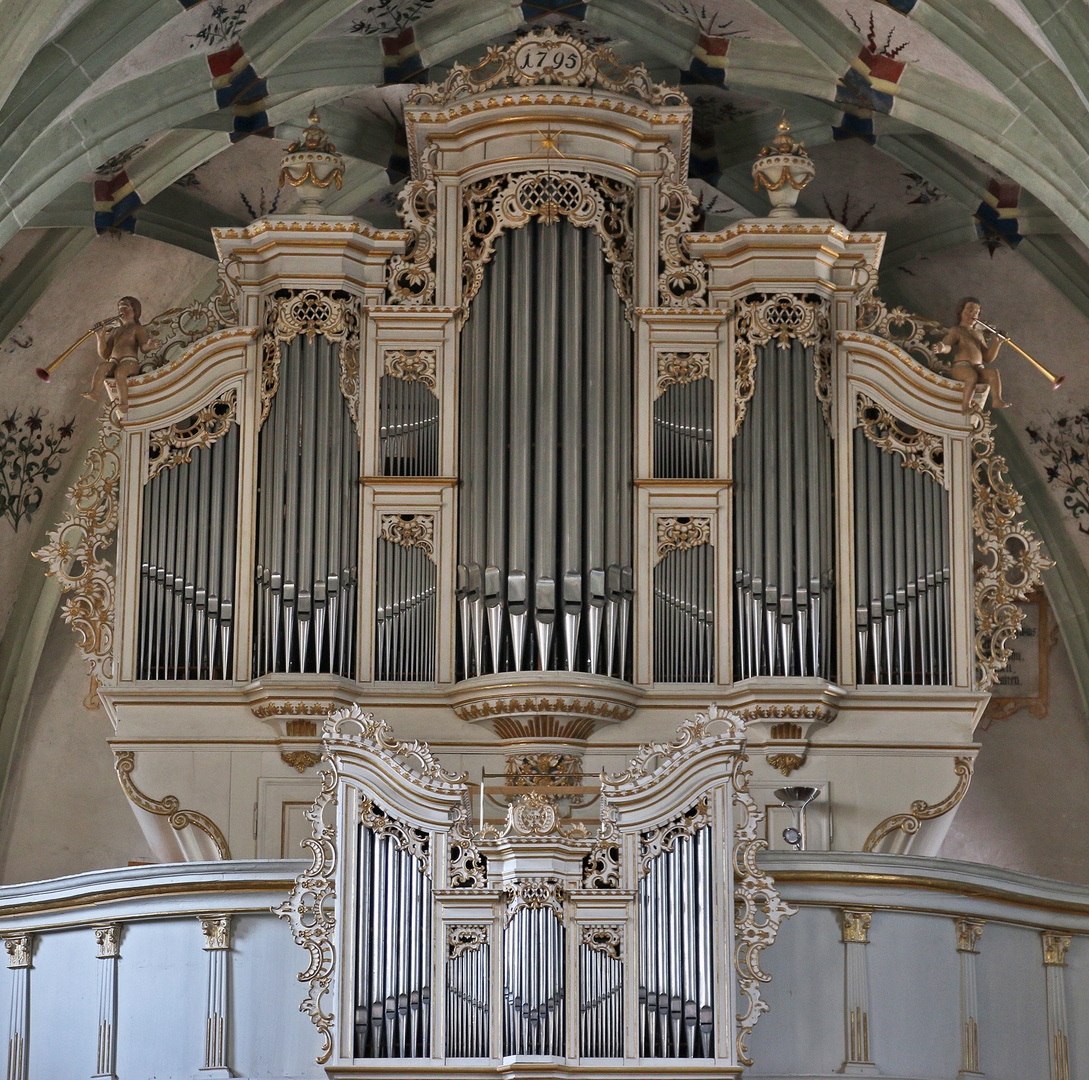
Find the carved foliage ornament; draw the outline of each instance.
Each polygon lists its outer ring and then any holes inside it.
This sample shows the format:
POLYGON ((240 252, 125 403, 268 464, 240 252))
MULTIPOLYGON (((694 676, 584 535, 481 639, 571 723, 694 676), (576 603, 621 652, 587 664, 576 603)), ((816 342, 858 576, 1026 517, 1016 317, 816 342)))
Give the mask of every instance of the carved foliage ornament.
POLYGON ((403 824, 379 807, 371 799, 362 799, 360 806, 360 822, 374 833, 376 837, 388 837, 392 839, 397 849, 407 852, 415 859, 421 871, 427 876, 431 876, 431 862, 430 835, 424 830, 403 824))
POLYGON ((842 910, 842 917, 843 943, 869 944, 869 930, 872 918, 872 913, 866 911, 850 910, 842 910))
POLYGON ((831 354, 830 325, 827 302, 819 296, 779 293, 775 294, 758 294, 738 300, 735 315, 735 401, 734 434, 739 429, 755 390, 755 373, 758 347, 774 342, 780 347, 789 347, 791 340, 797 340, 813 349, 815 391, 830 430, 831 426, 831 354))
POLYGON ((620 887, 620 854, 621 834, 616 820, 617 816, 616 810, 607 799, 602 798, 598 833, 589 853, 583 858, 583 887, 587 889, 615 889, 620 887))
POLYGON ((423 305, 433 303, 436 279, 433 261, 437 245, 436 230, 437 183, 434 176, 433 159, 437 146, 433 146, 424 158, 421 176, 410 179, 405 185, 398 198, 400 216, 410 237, 404 255, 394 255, 388 263, 387 280, 388 302, 392 305, 423 305))
POLYGON ((149 437, 147 481, 165 470, 184 462, 191 462, 193 449, 211 446, 228 432, 231 423, 235 422, 237 410, 237 392, 233 387, 219 398, 204 405, 194 415, 167 427, 151 431, 149 437))
POLYGON ((34 935, 28 934, 11 935, 4 938, 4 946, 8 954, 8 968, 29 968, 31 964, 32 943, 34 935))
POLYGON ((933 346, 945 336, 946 328, 936 320, 924 318, 899 307, 889 309, 872 288, 860 294, 857 309, 857 330, 879 336, 899 347, 924 369, 935 372, 945 372, 948 366, 946 362, 939 359, 933 351, 933 346))
POLYGON ((707 352, 694 352, 660 351, 657 355, 657 378, 655 396, 659 396, 671 385, 684 385, 705 378, 711 378, 711 355, 707 352))
POLYGON ((625 66, 605 47, 592 48, 579 39, 546 27, 520 38, 510 46, 490 46, 484 58, 472 68, 456 63, 443 83, 415 88, 408 97, 409 104, 440 106, 501 86, 557 85, 562 86, 595 86, 614 93, 637 97, 652 105, 686 105, 686 99, 678 89, 653 82, 643 65, 625 66))
POLYGON ((48 565, 47 576, 56 576, 62 591, 69 593, 62 605, 62 616, 79 634, 78 645, 88 665, 92 678, 92 689, 86 704, 93 709, 97 704, 97 687, 101 679, 111 678, 113 673, 113 624, 115 597, 115 577, 104 553, 111 543, 117 526, 121 433, 112 410, 103 420, 97 444, 89 453, 82 474, 67 495, 71 508, 59 524, 48 534, 48 543, 34 554, 48 565))
POLYGON ((881 822, 872 830, 863 847, 863 852, 875 852, 883 839, 898 829, 908 836, 917 833, 923 821, 940 817, 955 808, 966 794, 971 781, 974 765, 973 759, 966 757, 956 757, 954 763, 954 771, 958 779, 953 791, 937 803, 931 805, 920 799, 913 802, 909 813, 892 815, 881 822))
POLYGON ((283 290, 266 299, 266 312, 262 347, 261 412, 259 427, 263 426, 278 388, 282 344, 304 334, 311 340, 319 333, 330 343, 339 345, 340 386, 354 423, 358 426, 360 322, 360 305, 357 297, 315 289, 301 290, 283 290))
POLYGON ((707 267, 702 260, 690 254, 686 237, 691 230, 698 213, 698 199, 689 186, 674 154, 666 146, 658 150, 664 160, 663 174, 659 186, 659 303, 665 308, 703 308, 707 306, 707 267))
POLYGON ((385 349, 384 354, 384 370, 386 374, 407 382, 417 381, 434 392, 437 386, 437 354, 435 350, 385 349))
POLYGON ((230 939, 231 915, 209 915, 200 918, 202 931, 205 940, 204 951, 222 951, 231 949, 230 939))
POLYGON ((110 923, 102 925, 95 926, 93 930, 98 948, 97 959, 111 959, 120 957, 119 947, 122 927, 120 923, 110 923))
POLYGON ((418 548, 434 563, 434 532, 435 516, 430 514, 383 514, 380 518, 380 536, 382 540, 408 548, 418 548))
POLYGON ((468 952, 475 951, 488 944, 489 930, 489 924, 450 925, 447 930, 447 954, 450 959, 455 959, 468 952))
POLYGON ((931 476, 940 484, 946 485, 944 465, 945 449, 943 436, 920 430, 901 420, 860 392, 857 397, 857 418, 859 426, 868 440, 888 453, 898 453, 901 457, 903 466, 931 476))
POLYGON ((985 692, 995 681, 997 671, 1006 666, 1011 655, 1006 643, 1015 637, 1026 614, 1015 601, 1028 599, 1029 593, 1039 585, 1042 572, 1055 564, 1041 551, 1041 543, 1019 517, 1024 501, 1005 476, 1006 462, 995 450, 993 423, 977 405, 971 414, 976 425, 971 440, 972 457, 973 525, 980 558, 977 563, 974 595, 976 614, 976 687, 985 692))
POLYGON ((525 908, 535 909, 548 908, 562 923, 564 916, 564 903, 566 893, 562 882, 552 878, 526 878, 505 889, 506 903, 504 925, 508 925, 517 912, 525 908))
POLYGON ((641 878, 647 873, 653 860, 663 854, 674 851, 678 839, 690 837, 711 823, 710 803, 708 796, 702 796, 692 808, 662 823, 653 830, 640 834, 640 858, 638 873, 641 878))
POLYGON ((580 929, 580 944, 585 946, 594 951, 600 952, 616 960, 620 960, 623 941, 623 931, 621 925, 611 924, 606 925, 588 924, 581 924, 580 929))
POLYGON ((632 265, 634 246, 632 224, 633 188, 608 178, 576 172, 535 171, 484 178, 465 187, 462 236, 462 310, 465 314, 480 288, 486 266, 494 254, 495 244, 503 230, 523 227, 536 216, 546 223, 552 223, 562 214, 578 227, 593 227, 601 241, 604 255, 611 268, 613 283, 624 304, 628 319, 632 322, 632 265))
POLYGON ((447 864, 447 875, 451 888, 486 888, 488 884, 487 859, 479 853, 471 822, 471 806, 467 789, 455 813, 449 836, 449 856, 447 864))
POLYGON ((955 928, 958 952, 977 952, 977 945, 980 939, 984 926, 984 922, 964 918, 960 918, 955 921, 955 928))
POLYGON ((655 564, 671 552, 685 550, 711 543, 711 518, 679 517, 658 517, 657 522, 657 540, 655 564))

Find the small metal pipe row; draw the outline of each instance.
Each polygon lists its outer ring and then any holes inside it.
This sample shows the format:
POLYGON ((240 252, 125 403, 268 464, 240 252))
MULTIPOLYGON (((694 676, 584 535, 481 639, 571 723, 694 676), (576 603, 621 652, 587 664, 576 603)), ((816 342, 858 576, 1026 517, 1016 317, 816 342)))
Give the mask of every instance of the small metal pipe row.
POLYGON ((523 907, 515 913, 503 930, 503 1055, 529 1055, 564 1056, 566 1052, 565 1023, 565 929, 550 909, 523 907))

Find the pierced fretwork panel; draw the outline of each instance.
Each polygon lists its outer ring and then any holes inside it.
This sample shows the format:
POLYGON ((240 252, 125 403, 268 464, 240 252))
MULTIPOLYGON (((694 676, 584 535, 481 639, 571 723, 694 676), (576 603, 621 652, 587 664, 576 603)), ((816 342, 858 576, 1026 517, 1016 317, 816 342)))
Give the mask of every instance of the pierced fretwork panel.
POLYGON ((705 827, 688 836, 676 837, 671 849, 651 860, 638 888, 640 983, 638 990, 640 1056, 664 1058, 709 1057, 714 1053, 713 991, 716 949, 723 945, 712 938, 713 909, 711 828, 705 827))
POLYGON ((359 826, 358 915, 358 949, 354 1043, 355 1057, 390 1058, 428 1057, 430 1050, 432 935, 432 886, 412 851, 400 847, 397 835, 378 835, 371 827, 359 826))

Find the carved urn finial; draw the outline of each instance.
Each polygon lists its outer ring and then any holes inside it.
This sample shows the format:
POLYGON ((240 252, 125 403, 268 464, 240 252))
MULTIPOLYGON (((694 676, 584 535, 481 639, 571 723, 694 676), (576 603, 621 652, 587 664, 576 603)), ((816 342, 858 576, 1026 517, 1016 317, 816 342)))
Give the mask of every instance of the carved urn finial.
POLYGON ((292 143, 282 161, 278 187, 288 184, 297 190, 300 200, 299 213, 309 216, 320 215, 331 185, 341 190, 345 164, 326 132, 319 125, 320 118, 316 108, 310 112, 308 127, 303 131, 301 138, 292 143))
POLYGON ((772 205, 769 217, 797 217, 795 206, 801 190, 808 184, 815 174, 815 166, 805 150, 803 142, 793 139, 785 111, 778 125, 778 132, 770 146, 763 147, 753 166, 754 190, 758 191, 764 186, 772 205))

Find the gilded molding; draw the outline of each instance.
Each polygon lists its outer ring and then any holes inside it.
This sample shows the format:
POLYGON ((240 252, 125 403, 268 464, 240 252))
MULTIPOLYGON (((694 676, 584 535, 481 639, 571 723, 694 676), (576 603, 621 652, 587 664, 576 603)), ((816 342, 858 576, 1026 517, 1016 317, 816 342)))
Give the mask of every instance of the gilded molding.
POLYGON ((231 423, 236 421, 237 409, 237 391, 232 387, 224 395, 206 404, 191 416, 167 427, 153 430, 149 433, 148 454, 148 466, 145 482, 152 479, 164 470, 185 462, 191 462, 193 449, 210 447, 229 431, 231 423))
POLYGON ((263 427, 278 387, 282 344, 304 334, 310 339, 319 333, 332 344, 339 345, 340 387, 355 425, 359 425, 358 407, 359 389, 360 303, 357 297, 336 297, 328 290, 314 289, 284 290, 267 298, 263 333, 261 370, 261 411, 258 428, 263 427))
MULTIPOLYGON (((837 710, 827 705, 807 704, 775 704, 771 705, 752 705, 740 707, 737 712, 747 723, 753 720, 772 719, 791 720, 795 719, 810 720, 816 722, 830 722, 835 718, 837 710)), ((775 729, 781 725, 773 725, 771 738, 788 738, 788 735, 775 735, 775 729)), ((797 737, 801 737, 800 730, 797 737)))
POLYGON ((475 924, 452 925, 448 927, 446 935, 447 955, 448 959, 455 959, 466 953, 478 950, 489 943, 489 924, 485 923, 475 924))
POLYGON ((257 719, 266 719, 271 717, 290 716, 304 716, 308 717, 327 716, 340 707, 337 702, 293 699, 282 699, 269 701, 251 706, 251 712, 257 719))
POLYGON ((655 565, 671 552, 685 550, 711 543, 711 519, 699 517, 671 517, 657 517, 656 522, 657 541, 654 561, 655 565))
POLYGON ((31 968, 34 934, 24 933, 10 935, 3 938, 4 946, 8 954, 8 968, 12 969, 25 968, 31 968))
POLYGON ((771 876, 757 865, 757 854, 768 846, 763 836, 765 813, 756 803, 748 789, 751 772, 742 768, 747 758, 740 753, 734 757, 731 778, 735 813, 733 863, 735 945, 734 962, 739 991, 745 997, 745 1009, 738 1011, 735 1045, 740 1063, 750 1067, 753 1063, 747 1044, 756 1022, 770 1008, 761 991, 761 985, 772 980, 759 964, 762 950, 774 944, 783 920, 795 914, 796 910, 784 901, 771 876))
POLYGON ((384 350, 383 359, 384 373, 407 382, 417 381, 434 392, 437 386, 437 352, 432 349, 408 349, 399 348, 384 350))
POLYGON ((947 487, 945 468, 945 440, 943 436, 918 429, 895 416, 859 391, 856 403, 856 418, 860 429, 869 441, 886 452, 900 454, 904 467, 929 475, 944 487, 947 487))
MULTIPOLYGON (((932 346, 944 337, 947 328, 935 320, 922 317, 898 307, 890 310, 871 287, 859 295, 856 311, 856 326, 858 330, 887 340, 911 357, 915 364, 929 372, 940 372, 945 370, 945 363, 938 360, 932 346)), ((876 274, 872 280, 876 286, 876 274)))
POLYGON ((599 952, 616 960, 620 960, 623 944, 623 926, 616 924, 581 924, 579 928, 579 942, 593 951, 599 952))
POLYGON ((985 924, 984 921, 963 917, 957 919, 954 924, 955 928, 957 945, 957 952, 974 953, 978 952, 977 946, 985 924))
MULTIPOLYGON (((471 722, 492 718, 530 715, 551 720, 564 717, 586 717, 618 722, 628 719, 634 712, 634 706, 588 698, 568 697, 552 697, 545 695, 520 695, 509 697, 501 697, 491 700, 458 704, 453 707, 459 719, 471 722)), ((519 731, 508 737, 518 737, 519 731)))
POLYGON ((562 924, 564 918, 564 904, 566 897, 566 891, 562 882, 553 878, 537 878, 527 877, 505 888, 503 894, 505 898, 504 926, 508 925, 515 915, 524 908, 533 909, 548 908, 562 924))
POLYGON ((226 914, 200 916, 201 929, 205 940, 204 951, 222 951, 231 949, 230 933, 231 927, 231 916, 226 914))
POLYGON ((869 944, 869 932, 872 916, 872 912, 844 909, 842 913, 842 939, 844 943, 869 944))
POLYGON ((324 1009, 322 999, 330 990, 336 962, 335 929, 335 877, 337 854, 335 842, 335 825, 325 822, 325 810, 335 805, 338 776, 335 763, 320 773, 322 788, 313 805, 305 814, 312 827, 312 835, 301 843, 310 849, 312 865, 300 874, 287 898, 272 911, 289 922, 294 941, 309 953, 309 963, 297 978, 308 986, 307 994, 300 1007, 310 1018, 322 1038, 322 1045, 316 1060, 317 1064, 325 1064, 332 1055, 334 1016, 324 1009))
POLYGON ((211 839, 221 859, 231 860, 230 849, 224 836, 212 820, 198 811, 181 809, 179 799, 172 794, 158 800, 153 799, 139 790, 130 777, 135 768, 135 753, 131 751, 115 751, 115 766, 120 783, 127 797, 138 807, 154 815, 167 817, 169 825, 177 832, 191 825, 203 832, 211 839))
POLYGON ((114 959, 120 957, 120 940, 123 926, 119 923, 98 924, 92 927, 98 950, 96 956, 100 959, 114 959))
POLYGON ((876 852, 879 844, 888 835, 898 829, 908 836, 917 833, 923 821, 937 818, 953 810, 966 794, 971 781, 974 765, 973 759, 968 757, 955 757, 954 771, 958 778, 954 790, 938 803, 929 804, 922 800, 912 802, 910 812, 892 815, 882 821, 872 830, 863 847, 864 852, 876 852))
POLYGON ((1023 499, 1005 477, 1006 461, 995 450, 993 421, 976 405, 970 415, 974 424, 971 440, 972 459, 973 523, 978 554, 974 595, 976 614, 976 688, 984 692, 996 681, 996 672, 1007 665, 1010 655, 1006 643, 1016 636, 1025 615, 1015 601, 1025 600, 1040 583, 1042 572, 1055 564, 1041 550, 1041 541, 1034 536, 1026 522, 1017 518, 1023 508, 1023 499))
POLYGON ((795 771, 804 765, 807 757, 803 754, 788 752, 768 754, 765 759, 770 766, 780 771, 784 777, 788 777, 795 771))
POLYGON ((671 351, 657 351, 657 380, 655 390, 655 397, 659 396, 671 385, 684 385, 705 378, 711 378, 711 354, 707 352, 671 351))
POLYGON ((1045 966, 1066 966, 1066 955, 1071 942, 1071 936, 1058 933, 1043 931, 1040 936, 1043 949, 1043 962, 1045 966))
POLYGON ((113 678, 113 626, 115 599, 115 578, 104 552, 112 543, 117 526, 121 467, 120 454, 121 432, 112 409, 103 419, 97 444, 89 453, 81 475, 67 494, 72 508, 48 535, 48 543, 34 554, 47 565, 46 576, 56 576, 62 592, 70 593, 62 603, 62 617, 78 634, 78 643, 91 675, 91 691, 85 703, 90 709, 98 706, 97 688, 100 682, 113 678))
POLYGON ((301 774, 320 763, 323 755, 312 751, 304 750, 286 751, 281 749, 281 759, 283 763, 293 768, 301 774))
POLYGON ((434 542, 435 524, 435 514, 381 514, 380 519, 380 539, 407 548, 418 548, 433 562, 435 562, 434 542))
POLYGON ((589 173, 551 170, 504 174, 483 178, 464 187, 463 199, 461 310, 465 316, 482 283, 485 266, 491 261, 496 242, 504 229, 523 228, 535 216, 548 225, 565 215, 576 227, 593 228, 601 240, 603 253, 611 268, 613 283, 624 304, 629 322, 633 321, 632 302, 634 189, 619 181, 589 173))

